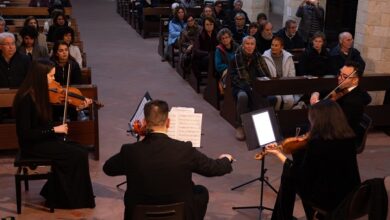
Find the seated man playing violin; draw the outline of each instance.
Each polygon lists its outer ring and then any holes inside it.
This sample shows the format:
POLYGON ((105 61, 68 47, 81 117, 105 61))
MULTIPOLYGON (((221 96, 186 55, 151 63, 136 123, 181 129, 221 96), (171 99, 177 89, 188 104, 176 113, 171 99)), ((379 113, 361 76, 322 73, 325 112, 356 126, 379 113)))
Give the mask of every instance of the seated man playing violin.
MULTIPOLYGON (((338 88, 330 93, 327 98, 329 98, 335 101, 339 104, 343 111, 347 119, 350 126, 353 130, 359 139, 363 134, 359 124, 361 120, 362 116, 364 112, 364 108, 371 102, 371 98, 367 92, 362 89, 359 85, 360 78, 361 78, 363 73, 359 69, 359 64, 355 62, 351 61, 347 61, 344 66, 340 70, 338 77, 338 88)), ((314 105, 313 104, 319 101, 319 100, 322 95, 322 91, 321 94, 316 92, 311 95, 310 104, 314 105)))
MULTIPOLYGON (((313 219, 314 211, 322 211, 329 214, 343 200, 350 191, 360 184, 360 179, 355 150, 355 136, 353 131, 349 126, 343 112, 338 104, 331 100, 325 100, 317 103, 309 108, 308 116, 311 127, 310 131, 303 137, 288 138, 281 146, 282 151, 276 148, 277 144, 271 144, 267 145, 264 152, 273 154, 283 162, 283 170, 280 187, 272 216, 272 220, 285 219, 293 219, 292 215, 295 201, 295 194, 298 193, 303 203, 307 219, 313 219), (288 153, 292 151, 293 160, 286 157, 283 153, 288 153)), ((261 158, 257 154, 255 158, 261 158)))

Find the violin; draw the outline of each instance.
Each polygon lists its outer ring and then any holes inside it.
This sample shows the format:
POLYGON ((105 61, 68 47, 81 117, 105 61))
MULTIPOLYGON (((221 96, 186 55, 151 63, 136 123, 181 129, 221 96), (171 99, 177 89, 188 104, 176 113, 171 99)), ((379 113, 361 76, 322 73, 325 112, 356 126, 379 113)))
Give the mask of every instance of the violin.
POLYGON ((338 91, 337 90, 332 92, 330 95, 330 99, 333 101, 336 101, 345 95, 349 92, 348 88, 343 89, 338 91))
POLYGON ((133 133, 138 135, 139 136, 144 136, 148 133, 147 132, 146 124, 144 124, 139 120, 135 120, 132 126, 132 130, 131 130, 133 133))
MULTIPOLYGON (((302 136, 290 137, 283 140, 282 143, 270 149, 282 150, 281 151, 286 154, 290 154, 294 153, 299 150, 307 148, 306 147, 308 142, 309 136, 310 135, 306 134, 302 136)), ((263 151, 259 153, 255 154, 255 159, 258 160, 262 160, 263 158, 267 153, 263 147, 263 151)))
MULTIPOLYGON (((60 85, 61 84, 55 81, 54 81, 49 84, 49 99, 50 103, 55 104, 64 104, 65 100, 65 89, 60 85)), ((68 87, 68 103, 73 106, 77 108, 80 108, 84 103, 87 97, 83 96, 80 90, 76 88, 72 87, 68 87)), ((93 103, 99 108, 103 107, 104 105, 98 101, 93 99, 93 103)))

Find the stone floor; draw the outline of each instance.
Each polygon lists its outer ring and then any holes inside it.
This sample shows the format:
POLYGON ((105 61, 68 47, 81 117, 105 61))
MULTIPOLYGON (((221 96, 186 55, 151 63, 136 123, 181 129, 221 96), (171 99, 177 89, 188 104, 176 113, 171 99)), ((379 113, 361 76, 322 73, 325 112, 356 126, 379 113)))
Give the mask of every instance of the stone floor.
MULTIPOLYGON (((150 91, 151 97, 166 100, 172 106, 194 107, 196 112, 203 113, 202 141, 200 150, 211 157, 216 157, 222 153, 231 153, 237 160, 233 165, 234 171, 230 174, 222 177, 210 178, 194 175, 193 178, 196 183, 207 186, 210 192, 210 202, 205 220, 246 220, 259 218, 259 211, 255 209, 234 211, 231 207, 236 206, 259 205, 260 195, 260 182, 257 181, 231 192, 230 188, 259 176, 260 168, 260 163, 253 159, 255 151, 247 151, 245 143, 234 140, 234 129, 223 119, 219 116, 219 112, 203 100, 202 96, 194 91, 167 63, 161 62, 157 52, 157 39, 142 39, 115 11, 115 0, 78 0, 72 2, 74 6, 73 12, 78 23, 87 56, 88 65, 92 67, 92 75, 93 83, 98 85, 99 91, 99 98, 106 106, 99 111, 100 141, 101 152, 99 161, 90 160, 90 169, 97 205, 95 209, 63 210, 58 209, 53 213, 49 213, 43 206, 43 200, 38 193, 44 182, 38 181, 32 182, 30 191, 23 193, 22 214, 17 216, 15 202, 13 155, 0 151, 0 217, 13 216, 20 220, 27 219, 60 219, 64 220, 73 219, 122 219, 124 207, 122 199, 124 191, 115 187, 119 183, 124 181, 124 177, 108 177, 102 171, 102 166, 107 158, 119 151, 121 144, 129 142, 135 142, 134 138, 126 134, 127 124, 140 99, 146 91, 150 91)), ((386 176, 390 174, 390 138, 380 131, 374 131, 369 134, 366 150, 358 158, 361 175, 363 179, 386 176)), ((269 157, 266 162, 267 176, 270 183, 277 188, 279 184, 282 165, 275 158, 269 157)), ((265 186, 264 197, 264 206, 272 207, 276 196, 269 188, 265 186)), ((296 201, 295 215, 300 220, 305 219, 300 201, 296 201)), ((263 219, 269 219, 270 211, 266 211, 262 215, 263 219)))

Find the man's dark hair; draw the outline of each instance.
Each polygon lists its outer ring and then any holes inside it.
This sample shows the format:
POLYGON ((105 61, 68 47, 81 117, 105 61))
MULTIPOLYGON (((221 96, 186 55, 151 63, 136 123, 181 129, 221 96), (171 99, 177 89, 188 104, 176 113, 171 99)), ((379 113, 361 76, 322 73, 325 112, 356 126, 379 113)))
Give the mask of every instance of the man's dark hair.
POLYGON ((169 107, 167 103, 167 102, 160 100, 153 100, 149 102, 144 106, 144 115, 148 128, 149 128, 153 126, 163 126, 168 117, 169 107))
POLYGON ((21 29, 20 34, 22 37, 23 38, 27 36, 31 37, 32 39, 36 39, 38 36, 38 31, 33 27, 29 26, 25 26, 21 29))
POLYGON ((265 19, 263 20, 268 20, 267 15, 264 13, 259 13, 257 16, 257 21, 261 18, 265 19))
POLYGON ((272 40, 272 41, 276 40, 276 41, 280 42, 280 43, 284 48, 284 42, 283 38, 282 38, 278 36, 274 36, 272 40))
POLYGON ((345 64, 343 65, 349 67, 353 67, 354 69, 355 72, 356 70, 356 74, 359 78, 363 76, 363 72, 361 70, 360 64, 357 62, 350 60, 346 60, 345 64))
POLYGON ((293 24, 297 24, 297 21, 293 20, 294 19, 290 19, 286 21, 285 24, 285 28, 287 28, 291 25, 293 24))

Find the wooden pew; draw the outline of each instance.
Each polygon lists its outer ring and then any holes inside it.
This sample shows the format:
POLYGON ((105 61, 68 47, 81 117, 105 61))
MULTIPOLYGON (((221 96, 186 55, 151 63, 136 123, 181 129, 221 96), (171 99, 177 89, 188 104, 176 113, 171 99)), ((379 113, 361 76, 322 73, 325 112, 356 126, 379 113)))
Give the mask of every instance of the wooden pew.
MULTIPOLYGON (((99 161, 99 143, 98 110, 94 105, 89 108, 90 115, 90 119, 87 121, 72 121, 68 123, 69 127, 69 133, 68 137, 72 140, 89 147, 94 150, 94 159, 99 161)), ((0 150, 16 149, 19 147, 16 132, 16 127, 15 122, 9 121, 4 123, 0 123, 0 150)), ((0 108, 7 108, 12 107, 12 103, 17 91, 16 89, 0 89, 0 108)), ((98 91, 96 85, 77 85, 73 86, 80 89, 84 96, 95 99, 99 98, 98 97, 98 91)))
POLYGON ((224 95, 220 93, 218 86, 218 80, 216 77, 214 54, 214 52, 209 58, 209 64, 207 78, 207 84, 203 94, 204 99, 210 104, 218 110, 220 110, 220 103, 223 99, 224 95))
MULTIPOLYGON (((337 78, 324 78, 308 79, 304 77, 294 77, 292 78, 284 78, 264 81, 258 80, 253 83, 253 89, 260 95, 268 96, 273 95, 302 94, 309 94, 315 91, 329 90, 329 91, 335 88, 337 84, 337 78)), ((386 97, 383 105, 370 105, 366 107, 365 112, 373 119, 373 126, 390 126, 390 118, 389 114, 390 110, 390 74, 376 74, 374 75, 368 75, 363 77, 360 82, 362 88, 368 91, 377 91, 386 90, 386 97)), ((276 112, 280 127, 284 135, 294 135, 296 126, 301 126, 308 123, 307 118, 307 109, 300 109, 298 110, 281 110, 276 112)), ((224 118, 231 124, 235 126, 236 111, 235 102, 232 96, 232 90, 229 80, 225 93, 224 100, 220 114, 224 118)))
MULTIPOLYGON (((28 16, 32 15, 33 16, 48 17, 49 15, 48 8, 46 7, 30 7, 27 6, 23 7, 10 7, 0 8, 0 13, 3 17, 16 16, 20 17, 24 16, 28 16)), ((72 8, 70 7, 65 7, 65 14, 69 16, 72 15, 72 8)))

